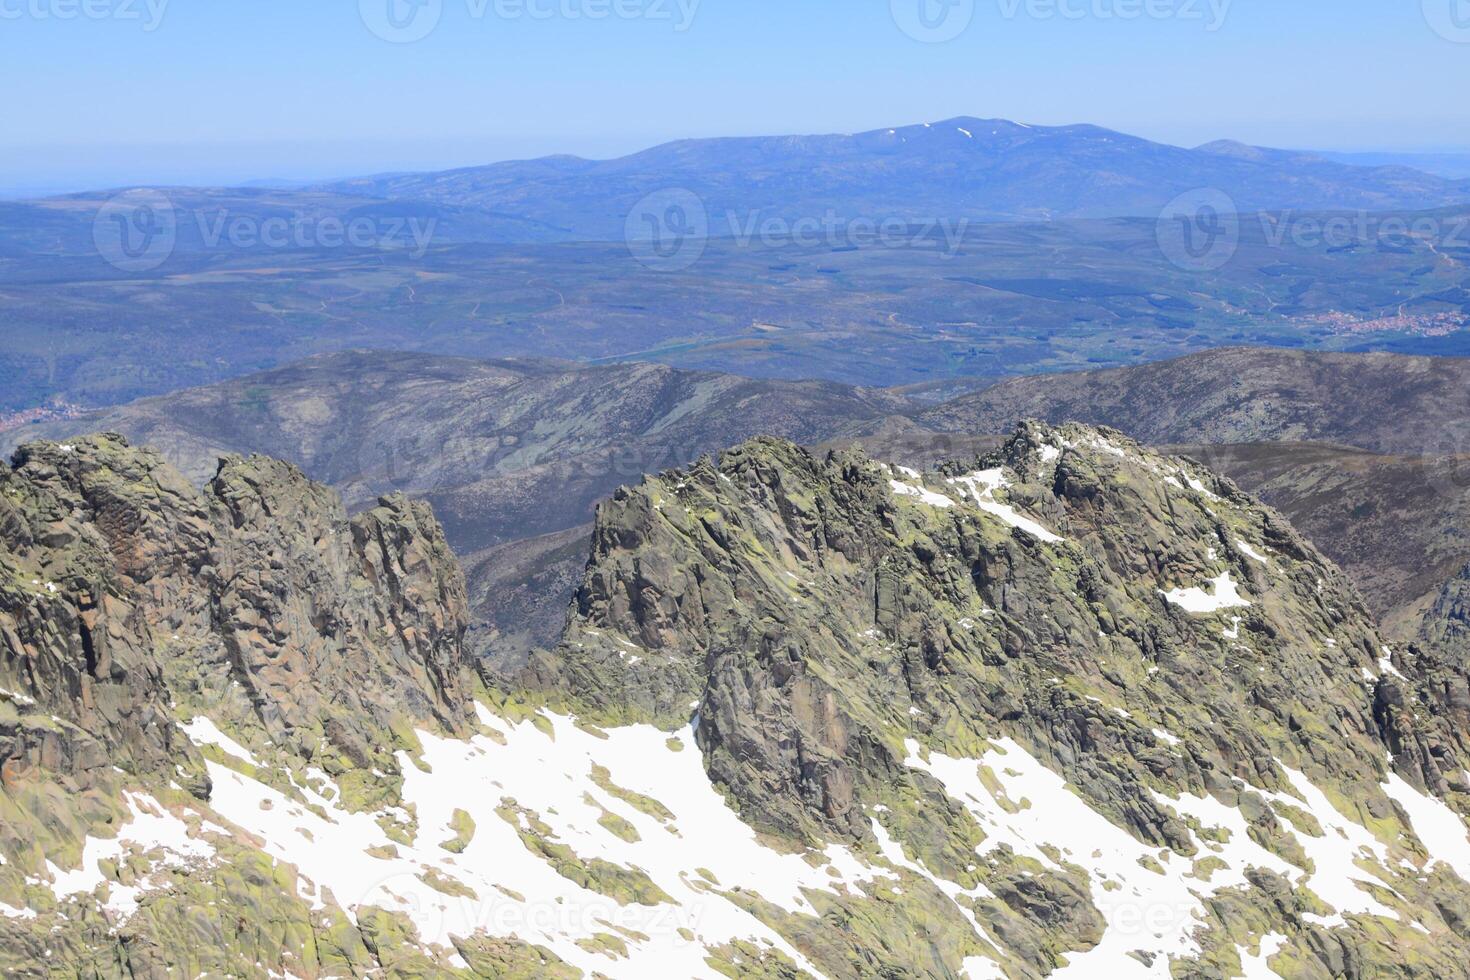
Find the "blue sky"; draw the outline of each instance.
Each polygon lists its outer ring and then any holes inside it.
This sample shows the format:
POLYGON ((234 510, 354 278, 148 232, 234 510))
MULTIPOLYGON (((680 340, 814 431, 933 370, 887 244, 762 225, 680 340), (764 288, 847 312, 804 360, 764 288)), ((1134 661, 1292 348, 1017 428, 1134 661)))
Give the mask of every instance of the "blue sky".
POLYGON ((610 156, 682 136, 851 131, 959 115, 998 116, 1039 124, 1091 122, 1187 146, 1222 136, 1270 145, 1332 149, 1466 149, 1470 134, 1470 0, 414 0, 430 7, 398 9, 410 30, 436 25, 422 40, 396 44, 374 35, 367 22, 384 25, 389 0, 0 0, 0 188, 63 188, 145 181, 230 181, 258 177, 303 178, 459 165, 555 152, 610 156), (922 2, 948 41, 932 44, 904 33, 922 2))

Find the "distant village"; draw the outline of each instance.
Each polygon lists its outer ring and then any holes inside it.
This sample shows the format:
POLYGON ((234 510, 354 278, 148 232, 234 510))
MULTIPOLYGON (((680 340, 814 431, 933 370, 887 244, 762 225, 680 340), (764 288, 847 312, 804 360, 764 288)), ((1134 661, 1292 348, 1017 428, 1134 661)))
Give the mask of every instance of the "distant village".
POLYGON ((51 421, 77 418, 86 411, 83 407, 68 403, 54 403, 46 406, 25 409, 7 413, 0 413, 0 432, 6 432, 28 425, 51 421))
POLYGON ((1401 314, 1365 320, 1351 314, 1339 312, 1330 312, 1305 318, 1304 322, 1315 325, 1326 325, 1336 334, 1357 334, 1391 332, 1404 333, 1427 337, 1447 336, 1470 327, 1470 315, 1454 312, 1443 312, 1420 314, 1401 314))

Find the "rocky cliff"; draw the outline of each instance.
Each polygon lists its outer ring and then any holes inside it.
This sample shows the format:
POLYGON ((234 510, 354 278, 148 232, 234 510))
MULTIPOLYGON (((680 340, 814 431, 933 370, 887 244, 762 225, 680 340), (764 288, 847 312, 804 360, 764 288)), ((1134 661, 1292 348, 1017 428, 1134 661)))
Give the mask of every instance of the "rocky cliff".
MULTIPOLYGON (((0 475, 0 754, 0 971, 9 976, 200 976, 943 978, 1453 977, 1470 961, 1470 852, 1464 663, 1433 643, 1390 649, 1346 578, 1279 516, 1195 462, 1147 450, 1111 429, 1026 424, 997 452, 925 473, 843 451, 819 455, 767 438, 622 490, 599 510, 590 557, 560 643, 533 656, 513 683, 488 686, 463 676, 464 586, 430 512, 395 497, 349 521, 335 496, 274 460, 228 458, 201 493, 151 453, 109 436, 26 447, 0 475)), ((1463 620, 1463 597, 1445 595, 1446 630, 1463 620)))
MULTIPOLYGON (((1465 929, 1457 911, 1470 895, 1452 874, 1426 882, 1420 864, 1387 861, 1389 852, 1421 853, 1402 798, 1466 807, 1464 752, 1429 713, 1418 665, 1388 649, 1348 581, 1273 512, 1191 462, 1150 452, 1111 430, 1027 425, 997 454, 933 474, 904 471, 849 453, 818 459, 784 442, 763 440, 621 493, 600 512, 591 561, 563 644, 532 662, 528 679, 599 724, 694 725, 710 774, 754 826, 792 840, 892 841, 948 887, 988 898, 957 901, 980 917, 1006 971, 1047 973, 1080 954, 1111 949, 1147 963, 1173 958, 1176 975, 1230 975, 1243 936, 1274 935, 1297 976, 1385 975, 1411 961, 1446 970, 1465 929), (1105 826, 1120 829, 1165 879, 1168 865, 1194 864, 1179 886, 1202 900, 1191 940, 1171 947, 1168 929, 1121 944, 1106 871, 1084 837, 1070 851, 1038 831, 1041 866, 1019 862, 1015 848, 990 844, 1011 754, 1057 777, 1105 826), (1322 908, 1326 857, 1317 849, 1335 821, 1383 850, 1362 894, 1393 895, 1405 911, 1370 920, 1327 920, 1357 903, 1322 908), (1235 879, 1233 886, 1209 885, 1213 866, 1235 879)), ((1348 866, 1376 852, 1349 848, 1348 866)))
MULTIPOLYGON (((60 915, 42 884, 82 858, 87 838, 126 821, 134 792, 209 800, 211 743, 240 746, 363 784, 366 797, 384 795, 371 784, 391 782, 401 767, 396 754, 417 727, 452 733, 468 728, 468 702, 461 675, 467 614, 463 579, 427 506, 392 496, 350 522, 339 498, 286 464, 258 457, 225 459, 202 493, 155 454, 106 435, 23 447, 0 473, 0 750, 7 804, 0 814, 0 899, 19 909, 60 915)), ((143 974, 148 961, 110 952, 116 945, 67 933, 77 958, 55 969, 89 972, 106 955, 143 974)), ((6 943, 5 975, 17 975, 31 942, 6 943)))

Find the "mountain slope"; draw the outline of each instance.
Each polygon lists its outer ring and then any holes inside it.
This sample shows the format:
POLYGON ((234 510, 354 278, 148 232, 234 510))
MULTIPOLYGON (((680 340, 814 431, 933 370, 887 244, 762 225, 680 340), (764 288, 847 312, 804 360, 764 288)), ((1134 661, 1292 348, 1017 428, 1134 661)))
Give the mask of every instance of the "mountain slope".
POLYGON ((68 437, 89 429, 112 429, 157 446, 197 481, 208 479, 218 454, 260 452, 295 461, 361 506, 379 492, 404 490, 432 500, 465 563, 477 622, 474 646, 514 663, 534 646, 554 643, 585 554, 582 538, 566 533, 589 520, 593 502, 622 483, 760 433, 771 432, 805 443, 862 444, 879 457, 922 468, 988 448, 998 436, 1023 417, 1082 418, 1116 426, 1148 441, 1176 444, 1280 509, 1347 572, 1395 637, 1412 635, 1432 598, 1470 558, 1461 530, 1469 502, 1461 459, 1470 447, 1470 371, 1465 360, 1235 348, 1119 371, 1025 378, 920 411, 897 394, 825 384, 752 381, 637 365, 590 369, 544 362, 483 362, 407 354, 352 352, 328 356, 225 384, 144 401, 64 423, 30 426, 0 438, 68 437), (1299 439, 1328 439, 1343 446, 1301 446, 1299 439))
POLYGON ((1173 450, 1197 459, 1282 511, 1292 524, 1347 572, 1384 628, 1397 639, 1412 639, 1430 604, 1470 560, 1470 456, 1383 455, 1343 446, 1286 442, 1182 447, 1173 450))
POLYGON ((1139 977, 1456 975, 1470 950, 1470 843, 1463 820, 1469 747, 1457 721, 1463 668, 1387 651, 1346 580, 1274 514, 1194 464, 1147 451, 1112 431, 1032 426, 975 464, 923 475, 843 452, 820 459, 769 438, 621 492, 599 512, 593 553, 562 646, 533 660, 518 687, 456 685, 460 595, 430 515, 393 499, 351 523, 296 472, 263 459, 229 462, 202 494, 154 456, 108 437, 28 447, 4 475, 6 610, 43 628, 4 627, 0 733, 41 732, 40 752, 0 740, 0 963, 7 975, 279 974, 456 977, 1139 977), (53 747, 115 737, 110 721, 86 714, 142 662, 152 724, 176 740, 161 769, 53 747), (24 670, 96 595, 134 603, 140 614, 85 627, 138 651, 135 662, 91 665, 86 641, 49 655, 113 686, 79 685, 24 670), (313 740, 318 694, 370 731, 380 723, 335 678, 354 677, 375 702, 424 707, 417 717, 392 720, 369 761, 313 740), (187 616, 249 584, 329 613, 300 620, 269 599, 257 615, 187 616), (219 630, 240 632, 248 620, 260 643, 225 675, 195 669, 219 630), (311 637, 348 643, 290 686, 263 683, 311 637), (209 566, 243 562, 218 591, 207 574, 165 559, 203 549, 209 566), (354 633, 364 606, 389 613, 380 630, 354 633), (67 512, 86 549, 46 522, 67 512), (344 552, 355 572, 345 584, 332 573, 344 552), (181 646, 146 640, 177 628, 181 646))
POLYGON ((355 179, 330 186, 337 193, 480 207, 565 229, 571 237, 619 240, 641 197, 676 187, 701 197, 715 236, 731 235, 751 216, 867 218, 1018 220, 1156 215, 1174 196, 1206 186, 1229 194, 1242 212, 1281 208, 1368 210, 1436 207, 1470 200, 1470 182, 1449 180, 1402 168, 1358 168, 1316 156, 1278 151, 1224 152, 1218 144, 1189 151, 1092 126, 1033 127, 1004 120, 964 118, 844 136, 840 135, 682 140, 606 162, 560 157, 444 172, 355 179))
POLYGON ((922 458, 944 459, 949 444, 971 432, 1000 432, 1024 418, 1077 419, 1113 426, 1154 445, 1176 445, 1285 512, 1299 529, 1343 567, 1397 640, 1418 636, 1430 607, 1470 559, 1464 528, 1470 502, 1465 462, 1470 452, 1470 360, 1375 354, 1339 354, 1263 348, 1220 349, 1133 368, 1015 379, 923 412, 914 419, 873 426, 863 442, 890 446, 900 432, 922 458), (919 429, 940 429, 926 446, 919 429))
MULTIPOLYGON (((1389 655, 1348 583, 1275 515, 1190 463, 1153 454, 1111 432, 1027 428, 995 456, 936 475, 894 470, 849 453, 816 460, 790 445, 764 440, 622 493, 600 513, 593 555, 562 647, 533 659, 527 676, 578 715, 608 725, 644 720, 678 728, 690 717, 712 774, 758 829, 807 841, 837 838, 879 850, 906 870, 902 890, 916 901, 974 912, 974 958, 997 960, 1007 976, 1046 974, 1065 964, 1079 975, 1231 975, 1247 957, 1295 977, 1450 969, 1458 919, 1435 910, 1463 904, 1470 893, 1448 870, 1405 877, 1387 854, 1418 845, 1403 835, 1408 814, 1426 837, 1466 855, 1465 826, 1422 792, 1468 802, 1458 743, 1413 702, 1414 663, 1389 655), (1149 935, 1129 926, 1141 903, 1172 909, 1149 935)), ((821 969, 842 961, 843 943, 817 941, 800 917, 766 912, 821 969)), ((943 964, 958 972, 961 946, 943 964)))
POLYGON ((382 807, 404 781, 399 749, 416 743, 413 730, 464 734, 471 724, 462 674, 466 611, 462 578, 428 509, 395 496, 349 521, 339 499, 286 465, 259 457, 226 459, 204 491, 196 490, 154 452, 132 448, 115 435, 24 446, 0 476, 0 963, 5 976, 362 972, 378 964, 367 937, 339 908, 327 908, 293 870, 265 859, 258 840, 219 825, 204 801, 219 795, 222 759, 249 760, 249 769, 301 801, 306 787, 332 782, 334 797, 366 810, 382 807))
POLYGON ((1150 444, 1242 443, 1272 441, 1336 442, 1376 452, 1421 455, 1461 454, 1470 451, 1470 359, 1413 357, 1383 354, 1340 354, 1266 348, 1220 348, 1173 360, 1113 370, 1017 378, 919 414, 919 424, 943 432, 1004 432, 1023 419, 1074 420, 1111 426, 1150 444))
MULTIPOLYGON (((491 628, 476 631, 474 644, 482 653, 493 640, 500 656, 524 654, 532 643, 553 641, 585 551, 580 540, 561 559, 570 569, 548 583, 540 566, 526 568, 525 577, 539 582, 536 595, 525 595, 502 562, 504 546, 587 524, 596 501, 624 483, 766 432, 805 442, 821 441, 850 423, 904 409, 910 403, 900 395, 821 382, 761 381, 636 363, 597 368, 541 361, 479 361, 399 353, 343 352, 225 383, 146 400, 74 419, 0 434, 0 447, 9 439, 68 438, 77 433, 108 429, 157 448, 194 482, 208 480, 221 454, 259 453, 297 463, 311 477, 331 484, 356 509, 383 493, 404 492, 430 502, 469 572, 477 619, 491 628)), ((525 568, 527 555, 518 552, 514 564, 525 568)))
POLYGON ((594 503, 621 483, 763 433, 816 442, 854 418, 869 418, 908 407, 907 399, 886 392, 822 382, 763 381, 635 363, 597 368, 547 361, 481 361, 402 353, 354 351, 327 355, 234 381, 146 400, 80 418, 16 431, 10 438, 61 437, 104 428, 158 448, 195 481, 207 478, 219 454, 254 452, 295 462, 310 476, 339 488, 350 505, 361 505, 384 493, 407 492, 430 500, 457 549, 466 552, 545 532, 559 531, 588 521, 594 503))

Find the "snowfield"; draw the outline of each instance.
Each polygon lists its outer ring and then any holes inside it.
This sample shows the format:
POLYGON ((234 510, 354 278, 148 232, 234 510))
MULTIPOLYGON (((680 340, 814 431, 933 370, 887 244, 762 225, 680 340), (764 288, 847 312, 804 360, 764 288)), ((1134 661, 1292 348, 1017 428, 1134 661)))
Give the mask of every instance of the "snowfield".
POLYGON ((393 844, 373 815, 347 813, 314 792, 306 791, 325 817, 224 766, 210 764, 216 812, 263 840, 266 852, 297 867, 310 884, 307 897, 320 904, 328 893, 347 909, 374 905, 408 914, 427 943, 450 949, 452 936, 514 937, 545 947, 578 968, 612 977, 716 977, 705 961, 708 948, 740 939, 779 949, 814 975, 820 975, 795 948, 718 892, 737 888, 752 891, 789 911, 815 913, 804 893, 897 877, 888 869, 871 867, 845 848, 830 846, 815 867, 800 855, 781 854, 762 845, 709 782, 690 730, 673 738, 651 727, 624 728, 596 737, 563 717, 549 717, 551 737, 529 722, 512 726, 481 709, 481 723, 499 732, 506 744, 484 734, 462 742, 421 733, 425 772, 403 755, 404 806, 417 812, 418 832, 415 845, 393 844), (576 885, 527 848, 512 825, 495 810, 509 800, 550 826, 553 836, 585 861, 600 859, 645 872, 675 902, 656 906, 626 905, 576 885), (593 780, 593 766, 605 767, 614 785, 650 798, 674 815, 668 823, 614 797, 593 780), (628 959, 614 959, 576 945, 600 934, 617 934, 627 942, 628 959), (438 845, 457 836, 451 824, 458 809, 473 819, 476 832, 461 854, 453 854, 438 845), (609 812, 635 828, 638 840, 626 841, 598 823, 609 812), (447 895, 427 882, 438 875, 471 890, 475 897, 447 895))

